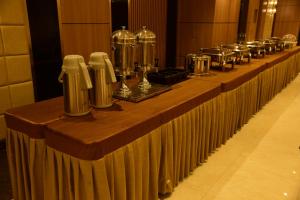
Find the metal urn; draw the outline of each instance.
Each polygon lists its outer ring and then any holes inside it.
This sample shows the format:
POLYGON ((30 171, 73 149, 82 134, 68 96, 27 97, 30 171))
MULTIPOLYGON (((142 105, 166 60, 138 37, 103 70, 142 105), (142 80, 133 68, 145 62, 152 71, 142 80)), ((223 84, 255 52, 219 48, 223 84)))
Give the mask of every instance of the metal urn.
POLYGON ((134 62, 135 52, 136 38, 135 34, 127 30, 125 30, 125 26, 123 26, 121 30, 116 30, 118 31, 113 32, 112 36, 113 56, 113 62, 116 72, 120 77, 120 84, 119 88, 115 91, 115 95, 121 97, 127 97, 132 93, 128 86, 126 84, 126 76, 131 75, 131 74, 134 70, 134 62))
POLYGON ((138 87, 142 90, 148 90, 151 86, 151 85, 147 79, 147 73, 153 69, 154 69, 155 63, 156 43, 156 35, 145 26, 143 26, 140 30, 136 32, 137 48, 137 52, 138 68, 142 71, 142 75, 140 76, 140 80, 138 84, 138 87))

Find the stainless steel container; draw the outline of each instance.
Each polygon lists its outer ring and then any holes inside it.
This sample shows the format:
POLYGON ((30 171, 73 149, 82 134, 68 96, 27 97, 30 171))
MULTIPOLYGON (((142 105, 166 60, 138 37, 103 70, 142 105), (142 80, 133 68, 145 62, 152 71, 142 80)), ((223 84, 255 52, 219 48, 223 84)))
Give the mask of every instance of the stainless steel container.
POLYGON ((117 95, 125 97, 131 94, 131 91, 126 84, 126 76, 131 74, 134 70, 134 64, 135 50, 136 38, 135 34, 134 34, 127 30, 125 30, 125 27, 122 27, 122 30, 118 30, 114 32, 113 32, 112 36, 113 56, 113 61, 114 67, 117 73, 120 75, 121 79, 120 83, 120 87, 117 89, 116 94, 117 95))
POLYGON ((230 49, 235 53, 236 59, 236 63, 241 64, 245 62, 244 59, 248 60, 247 61, 247 63, 249 63, 251 62, 251 58, 252 56, 250 50, 246 45, 234 43, 235 44, 229 44, 222 46, 225 48, 230 49))
POLYGON ((297 37, 295 35, 291 34, 286 34, 288 35, 284 35, 282 39, 283 40, 285 49, 287 49, 295 47, 297 44, 297 37))
POLYGON ((276 53, 277 49, 276 43, 274 41, 267 39, 263 41, 264 47, 265 45, 266 53, 267 54, 272 54, 276 53))
POLYGON ((231 49, 223 48, 221 45, 220 47, 200 49, 200 53, 211 57, 211 66, 214 67, 221 67, 223 71, 225 71, 225 67, 227 64, 231 64, 231 68, 233 69, 234 68, 235 60, 235 54, 231 49))
POLYGON ((266 52, 264 44, 260 41, 249 41, 245 43, 247 44, 246 45, 249 49, 250 47, 250 51, 253 58, 263 58, 266 54, 266 52))
POLYGON ((196 75, 208 75, 209 73, 211 62, 211 57, 206 55, 188 54, 185 59, 185 69, 190 73, 196 75))
POLYGON ((58 79, 63 84, 64 102, 64 110, 65 114, 72 116, 79 116, 87 114, 90 112, 89 98, 88 94, 88 90, 93 87, 90 78, 87 67, 82 56, 78 55, 68 55, 64 57, 63 63, 62 70, 58 79))
POLYGON ((142 29, 136 32, 137 45, 137 49, 138 65, 142 72, 142 76, 140 77, 140 81, 137 86, 143 90, 148 90, 151 86, 147 79, 147 72, 151 71, 154 67, 155 63, 155 58, 156 40, 156 36, 153 32, 146 28, 146 26, 143 26, 142 29))
POLYGON ((277 37, 272 37, 270 40, 275 43, 276 47, 276 51, 281 52, 279 51, 283 51, 285 49, 284 46, 285 46, 284 42, 281 38, 277 37))
POLYGON ((117 81, 116 80, 116 79, 112 63, 111 62, 106 52, 95 52, 90 55, 89 66, 89 70, 91 79, 93 86, 93 87, 90 91, 90 102, 93 107, 97 108, 101 108, 110 107, 112 104, 112 83, 117 81))

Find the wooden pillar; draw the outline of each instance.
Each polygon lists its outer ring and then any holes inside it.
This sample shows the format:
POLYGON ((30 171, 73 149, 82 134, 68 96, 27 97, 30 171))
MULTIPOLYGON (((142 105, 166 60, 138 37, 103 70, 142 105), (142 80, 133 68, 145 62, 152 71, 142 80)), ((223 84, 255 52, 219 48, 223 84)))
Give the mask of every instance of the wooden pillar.
POLYGON ((256 39, 256 35, 258 20, 258 15, 260 11, 259 10, 260 0, 249 0, 248 13, 247 21, 246 32, 246 41, 251 41, 256 39))

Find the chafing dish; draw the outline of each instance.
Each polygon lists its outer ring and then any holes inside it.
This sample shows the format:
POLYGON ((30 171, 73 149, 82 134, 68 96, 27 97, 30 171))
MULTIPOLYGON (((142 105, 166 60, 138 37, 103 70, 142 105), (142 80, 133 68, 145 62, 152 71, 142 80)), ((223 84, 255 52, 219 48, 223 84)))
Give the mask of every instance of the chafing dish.
POLYGON ((270 40, 274 42, 276 46, 276 51, 278 51, 279 52, 284 50, 284 46, 285 46, 284 42, 281 38, 277 37, 272 37, 270 40))
POLYGON ((245 62, 245 58, 246 58, 248 63, 252 62, 251 61, 251 55, 250 48, 249 48, 245 45, 241 44, 237 44, 235 43, 233 44, 229 44, 222 46, 225 48, 230 49, 235 53, 236 59, 236 63, 241 64, 245 62))
POLYGON ((284 43, 284 47, 287 49, 292 48, 297 45, 297 37, 295 35, 291 34, 286 34, 288 35, 284 35, 282 39, 284 43))
POLYGON ((210 56, 211 58, 211 67, 221 67, 224 72, 226 67, 229 63, 231 66, 231 68, 234 68, 235 60, 235 54, 232 50, 227 48, 223 48, 221 45, 220 47, 210 48, 206 48, 200 49, 200 54, 210 56))
POLYGON ((211 57, 206 55, 192 54, 187 54, 185 60, 185 70, 189 73, 193 74, 194 75, 209 75, 209 73, 211 62, 211 57))
POLYGON ((249 41, 245 43, 246 45, 250 50, 251 54, 253 58, 263 58, 265 56, 266 52, 265 47, 263 43, 259 41, 249 41))
POLYGON ((272 54, 276 53, 277 49, 277 45, 276 45, 275 41, 274 41, 270 39, 267 39, 263 41, 264 46, 265 44, 266 54, 272 54))

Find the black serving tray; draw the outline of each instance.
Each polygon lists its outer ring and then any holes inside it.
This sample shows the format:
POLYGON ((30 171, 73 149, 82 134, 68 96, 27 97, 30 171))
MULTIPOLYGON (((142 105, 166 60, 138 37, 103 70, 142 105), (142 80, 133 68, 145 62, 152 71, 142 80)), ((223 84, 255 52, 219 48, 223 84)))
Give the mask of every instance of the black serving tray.
POLYGON ((180 69, 170 68, 166 68, 168 69, 161 70, 157 72, 150 72, 148 75, 148 79, 150 82, 162 84, 167 85, 171 85, 182 81, 186 79, 187 79, 188 72, 186 70, 180 69))

